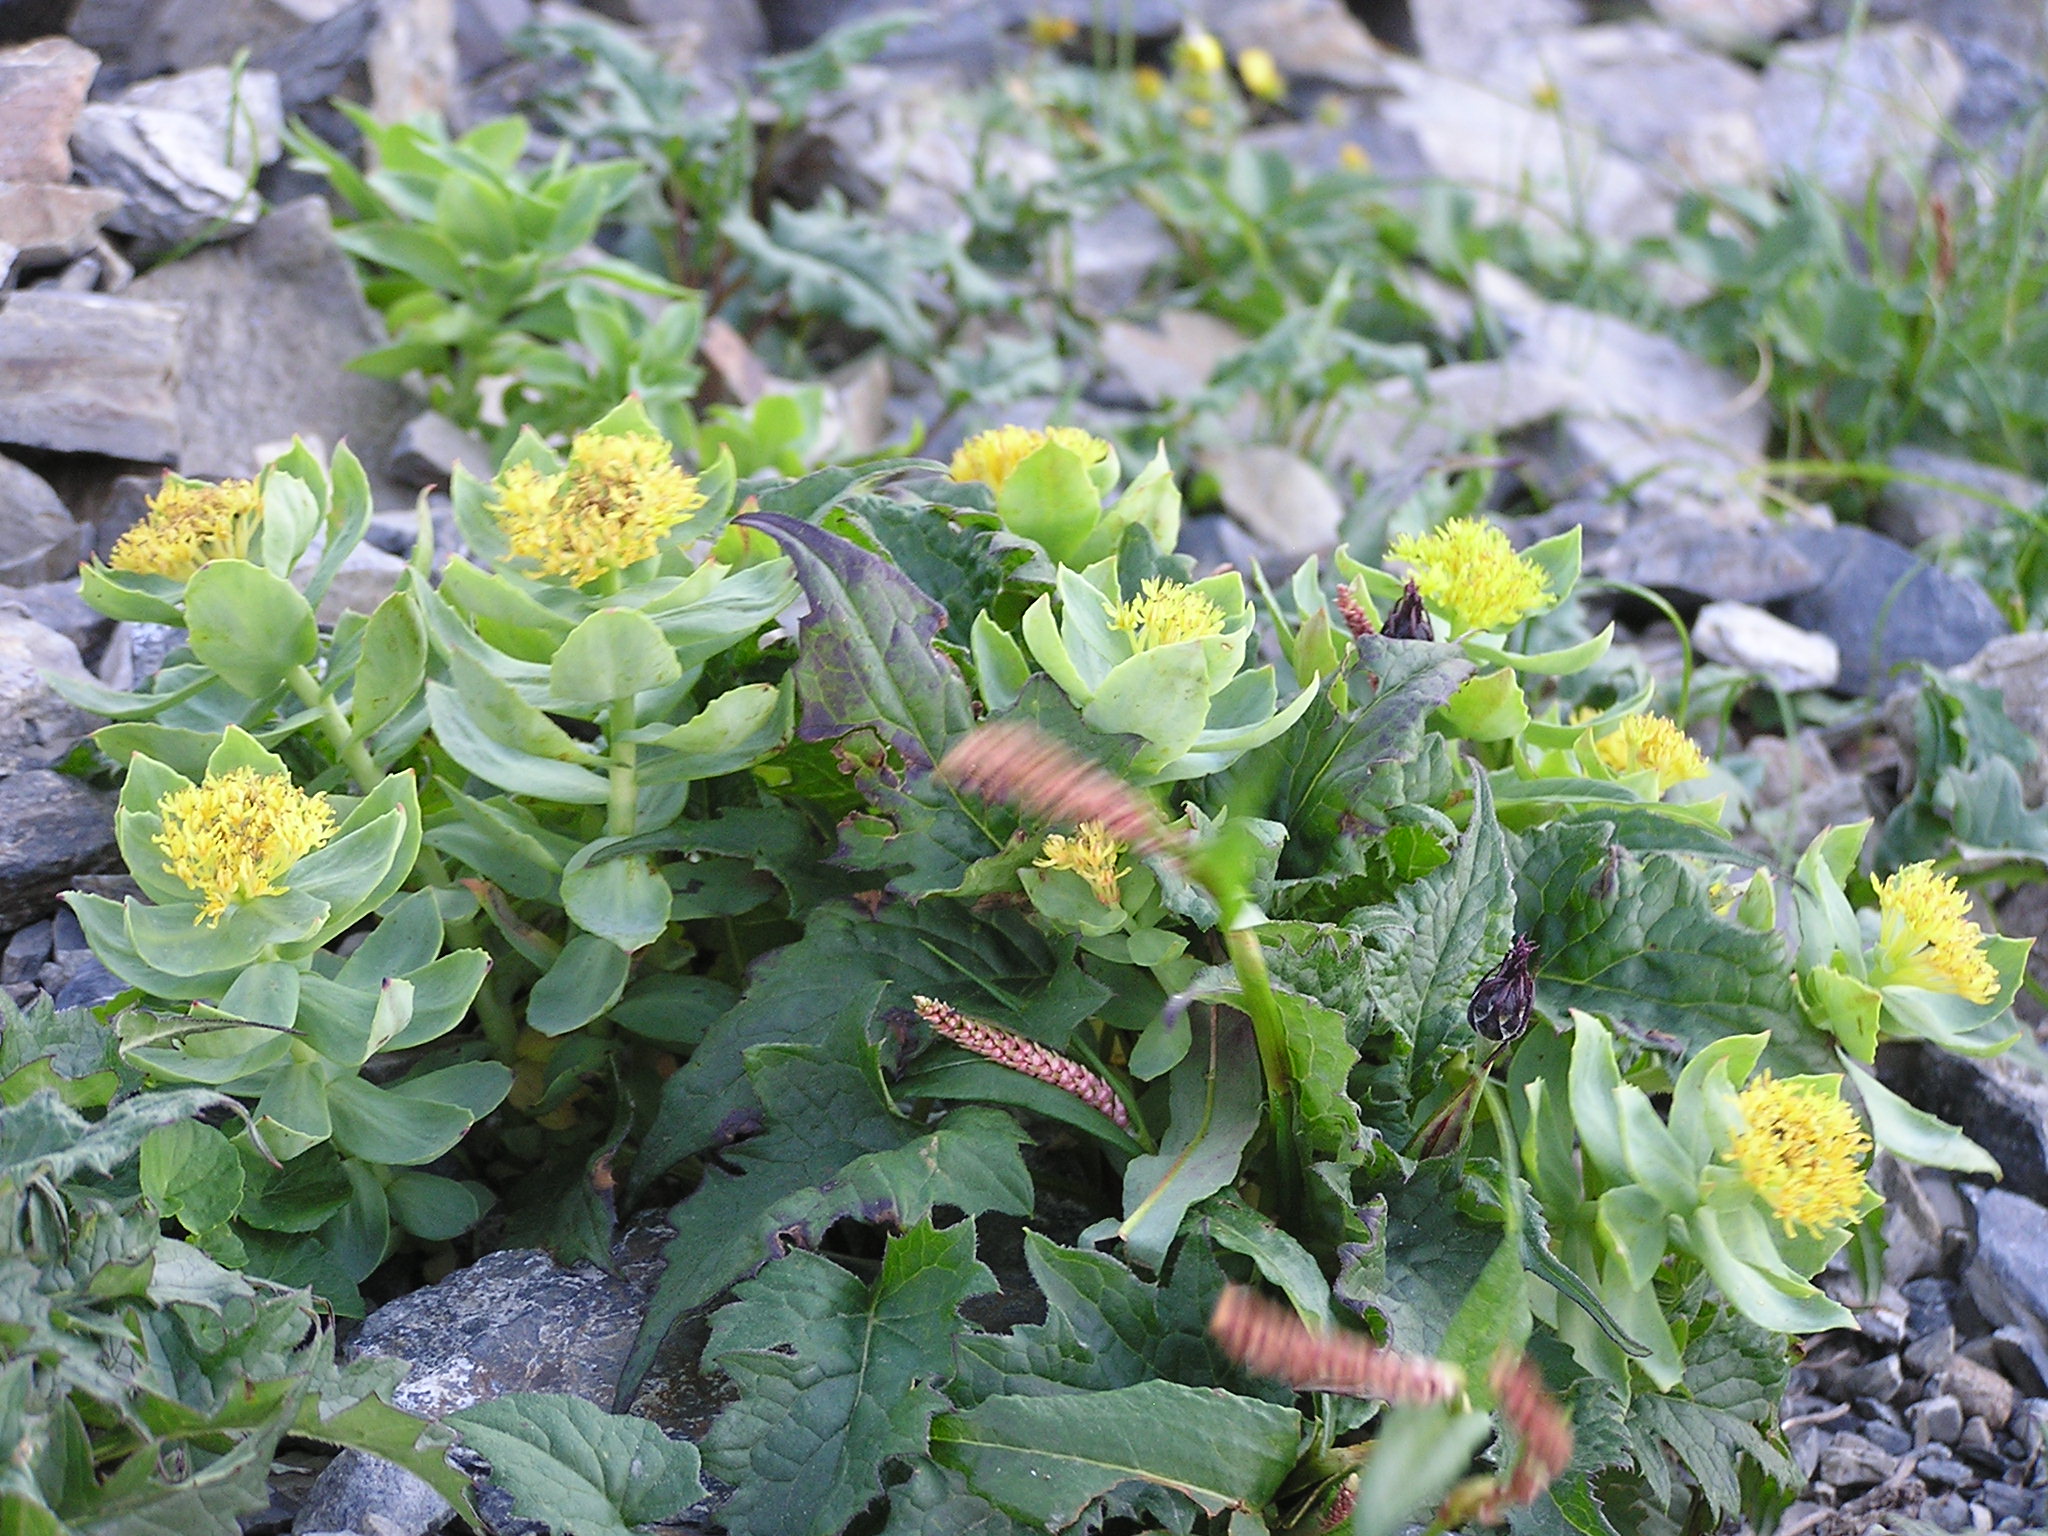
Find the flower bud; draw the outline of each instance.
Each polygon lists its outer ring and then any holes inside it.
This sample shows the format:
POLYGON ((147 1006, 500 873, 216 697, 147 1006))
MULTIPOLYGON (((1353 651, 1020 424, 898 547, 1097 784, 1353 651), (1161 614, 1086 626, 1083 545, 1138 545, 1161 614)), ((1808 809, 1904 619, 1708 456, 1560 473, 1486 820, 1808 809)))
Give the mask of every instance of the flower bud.
POLYGON ((1475 1032, 1488 1040, 1505 1043, 1519 1038, 1527 1029, 1533 1004, 1535 982, 1532 970, 1538 947, 1525 935, 1515 935, 1503 960, 1479 982, 1468 1005, 1468 1023, 1475 1032))

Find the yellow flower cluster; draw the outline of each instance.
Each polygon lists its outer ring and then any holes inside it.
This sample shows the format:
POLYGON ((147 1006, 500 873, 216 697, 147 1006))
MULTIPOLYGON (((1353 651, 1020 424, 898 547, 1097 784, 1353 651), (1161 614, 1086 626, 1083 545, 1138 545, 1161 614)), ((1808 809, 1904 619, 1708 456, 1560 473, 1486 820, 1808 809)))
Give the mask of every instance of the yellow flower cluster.
POLYGON ((1816 1082, 1776 1080, 1766 1071, 1736 1096, 1744 1126, 1733 1135, 1726 1158, 1764 1200, 1789 1236, 1802 1226, 1815 1234, 1838 1226, 1856 1216, 1865 1195, 1863 1163, 1873 1144, 1848 1104, 1816 1082))
POLYGON ((1082 878, 1104 906, 1117 906, 1120 893, 1119 880, 1128 871, 1119 867, 1119 861, 1128 846, 1109 834, 1104 821, 1091 820, 1080 823, 1074 835, 1052 834, 1044 840, 1040 857, 1033 861, 1036 867, 1066 870, 1082 878))
POLYGON ((1164 578, 1147 578, 1141 584, 1140 595, 1118 606, 1110 621, 1110 628, 1129 634, 1134 652, 1143 652, 1184 641, 1202 639, 1222 633, 1227 618, 1222 609, 1205 594, 1187 585, 1164 578))
POLYGON ((1878 962, 1883 978, 1956 995, 1978 1005, 1994 1001, 2000 988, 1998 974, 1984 953, 1985 932, 1968 917, 1969 901, 1953 879, 1936 873, 1931 861, 1905 866, 1876 885, 1880 914, 1878 962))
POLYGON ((695 479, 674 463, 666 440, 648 433, 586 434, 574 438, 565 470, 547 475, 526 461, 509 467, 497 477, 495 517, 513 556, 534 562, 544 575, 566 578, 577 587, 658 554, 662 538, 705 500, 695 479))
POLYGON ((1240 80, 1248 94, 1258 99, 1269 102, 1280 102, 1287 94, 1287 83, 1272 54, 1266 49, 1254 47, 1242 50, 1237 61, 1240 80))
POLYGON ((1424 536, 1402 535, 1389 548, 1390 557, 1407 564, 1426 604, 1454 617, 1460 630, 1502 631, 1547 604, 1551 597, 1549 574, 1517 552, 1497 527, 1476 518, 1453 518, 1424 536))
POLYGON ((1178 68, 1192 75, 1210 77, 1221 75, 1226 67, 1226 54, 1221 44, 1214 35, 1199 27, 1192 27, 1182 33, 1173 50, 1173 61, 1178 68))
POLYGON ((1023 462, 1049 442, 1074 453, 1089 469, 1102 462, 1110 450, 1110 444, 1078 427, 1058 426, 1042 429, 1006 426, 978 433, 960 446, 951 459, 949 475, 954 482, 980 481, 999 493, 1010 477, 1023 462))
POLYGON ((121 535, 109 556, 109 565, 116 570, 186 581, 209 561, 224 558, 246 558, 261 517, 261 494, 254 480, 233 479, 211 484, 167 477, 159 490, 147 500, 148 515, 121 535))
POLYGON ((1706 776, 1709 771, 1707 761, 1695 743, 1672 721, 1658 714, 1641 714, 1625 718, 1615 729, 1595 740, 1595 750, 1602 763, 1618 774, 1647 769, 1655 773, 1658 793, 1668 791, 1673 785, 1706 776))
POLYGON ((1060 47, 1073 41, 1079 32, 1079 23, 1072 18, 1041 11, 1032 14, 1027 23, 1027 34, 1031 42, 1042 47, 1060 47))
POLYGON ((287 776, 241 767, 165 794, 157 804, 163 827, 152 841, 165 856, 164 871, 204 899, 196 921, 217 923, 230 906, 286 891, 281 879, 299 859, 328 842, 335 832, 335 815, 324 796, 304 793, 287 776))

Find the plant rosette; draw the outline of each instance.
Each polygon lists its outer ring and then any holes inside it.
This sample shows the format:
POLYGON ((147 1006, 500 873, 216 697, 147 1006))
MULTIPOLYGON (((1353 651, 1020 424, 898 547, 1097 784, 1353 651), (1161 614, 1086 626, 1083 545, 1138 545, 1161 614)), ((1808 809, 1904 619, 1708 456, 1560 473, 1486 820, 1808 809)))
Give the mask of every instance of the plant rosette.
MULTIPOLYGON (((1217 772, 1253 748, 1276 738, 1303 715, 1315 694, 1313 683, 1280 708, 1274 668, 1242 669, 1255 618, 1239 575, 1227 572, 1192 584, 1149 577, 1127 598, 1113 556, 1078 572, 1063 567, 1057 572, 1058 618, 1054 614, 1053 594, 1043 594, 1026 610, 1021 628, 1029 653, 1097 731, 1144 741, 1131 767, 1136 783, 1162 784, 1217 772)), ((972 646, 984 690, 1013 697, 1008 682, 1020 689, 1030 670, 1023 647, 984 613, 973 626, 972 646)))
POLYGON ((1162 444, 1139 476, 1113 501, 1104 503, 1119 482, 1120 464, 1114 445, 1073 426, 1039 429, 1005 426, 973 436, 955 452, 948 470, 952 482, 986 487, 991 509, 1008 533, 1037 545, 1056 566, 1084 569, 1116 552, 1130 527, 1144 528, 1157 548, 1170 551, 1177 542, 1183 501, 1162 444))
MULTIPOLYGON (((1864 1178, 1871 1139, 1842 1093, 1840 1076, 1752 1077, 1769 1036, 1724 1036, 1693 1055, 1670 1086, 1668 1117, 1660 1117, 1645 1089, 1622 1079, 1609 1030, 1593 1016, 1574 1009, 1568 1067, 1561 1042, 1547 1054, 1553 1070, 1524 1083, 1523 1150, 1532 1183, 1564 1245, 1566 1259, 1598 1257, 1579 1272, 1599 1275, 1598 1288, 1614 1319, 1646 1352, 1634 1362, 1663 1391, 1681 1379, 1683 1354, 1655 1294, 1670 1254, 1696 1260, 1730 1304, 1757 1325, 1783 1333, 1807 1333, 1850 1324, 1850 1314, 1810 1283, 1862 1218, 1882 1202, 1864 1178)), ((1584 1364, 1614 1378, 1625 1365, 1616 1343, 1560 1302, 1558 1323, 1584 1364)), ((1521 1072, 1542 1070, 1533 1058, 1521 1072)))
POLYGON ((1068 833, 1048 834, 1031 864, 1019 871, 1018 879, 1036 911, 1053 927, 1077 935, 1081 949, 1113 962, 1151 968, 1170 996, 1191 979, 1194 963, 1185 961, 1188 939, 1162 925, 1173 921, 1159 881, 1147 861, 1133 859, 1129 845, 1113 837, 1100 821, 1087 821, 1068 833))

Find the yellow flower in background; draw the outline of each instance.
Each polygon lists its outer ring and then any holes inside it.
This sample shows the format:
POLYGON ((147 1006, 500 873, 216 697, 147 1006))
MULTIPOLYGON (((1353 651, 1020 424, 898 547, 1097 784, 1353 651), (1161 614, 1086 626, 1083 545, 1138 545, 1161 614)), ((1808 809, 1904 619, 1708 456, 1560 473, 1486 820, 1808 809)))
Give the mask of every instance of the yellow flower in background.
POLYGON ((1120 895, 1119 880, 1127 871, 1119 867, 1119 860, 1128 845, 1110 835, 1103 821, 1091 820, 1080 823, 1074 835, 1052 834, 1044 840, 1040 857, 1033 861, 1036 867, 1060 869, 1074 873, 1087 883, 1098 900, 1105 906, 1116 906, 1120 895))
POLYGON ((1166 85, 1166 78, 1160 70, 1150 65, 1141 65, 1134 69, 1132 76, 1133 87, 1139 99, 1146 102, 1156 101, 1163 95, 1166 85))
POLYGON ((1111 628, 1129 634, 1134 652, 1144 652, 1183 641, 1206 638, 1222 633, 1227 618, 1222 609, 1206 595, 1187 585, 1162 578, 1146 578, 1141 585, 1140 595, 1120 605, 1109 622, 1111 628))
POLYGON ((1744 1126, 1734 1134, 1725 1158, 1764 1200, 1789 1236, 1801 1227, 1818 1234, 1856 1217, 1865 1197, 1864 1161, 1873 1144, 1849 1105, 1819 1082, 1776 1080, 1766 1071, 1736 1095, 1744 1126))
POLYGON ((1530 93, 1531 104, 1539 110, 1550 111, 1557 109, 1561 104, 1561 95, 1555 84, 1548 81, 1537 83, 1530 93))
POLYGON ((1110 452, 1110 444, 1078 427, 1060 426, 1040 429, 1006 426, 978 433, 962 444, 952 457, 948 476, 955 482, 981 481, 998 493, 1022 462, 1050 442, 1075 454, 1087 468, 1099 464, 1110 452))
POLYGON ((209 484, 167 477, 160 489, 148 499, 146 517, 121 535, 107 561, 114 570, 186 580, 211 560, 225 558, 246 559, 261 516, 262 495, 254 480, 235 479, 209 484))
POLYGON ((1391 558, 1407 563, 1426 604, 1454 617, 1457 630, 1501 631, 1547 605, 1551 597, 1549 574, 1517 552, 1501 530, 1477 518, 1453 518, 1423 536, 1405 534, 1396 539, 1388 552, 1391 558))
POLYGON ((1184 31, 1173 48, 1173 62, 1178 69, 1196 77, 1217 77, 1225 71, 1227 61, 1224 49, 1214 35, 1197 26, 1184 31))
POLYGON ((1937 873, 1931 861, 1905 866, 1875 885, 1881 917, 1876 959, 1881 981, 1907 984, 1956 995, 1978 1005, 1992 1002, 1999 993, 1999 976, 1984 952, 1986 932, 1968 916, 1969 899, 1952 878, 1937 873))
POLYGON ((1074 18, 1036 11, 1027 21, 1027 35, 1032 43, 1041 47, 1056 48, 1071 42, 1079 33, 1079 24, 1074 18))
POLYGON ((662 538, 705 501, 695 479, 675 464, 666 440, 648 433, 585 434, 573 439, 566 469, 549 475, 524 462, 509 467, 497 477, 494 515, 513 556, 534 562, 545 575, 567 578, 578 586, 657 555, 662 538))
POLYGON ((1251 96, 1267 102, 1280 102, 1287 94, 1287 83, 1272 54, 1264 48, 1253 47, 1241 51, 1237 63, 1239 78, 1245 89, 1251 96))
POLYGON ((1658 714, 1641 714, 1625 718, 1615 729, 1595 740, 1595 751, 1602 763, 1618 774, 1647 769, 1654 772, 1660 795, 1676 784, 1707 776, 1709 765, 1696 744, 1672 721, 1658 714))
POLYGON ((1339 162, 1344 169, 1361 174, 1369 174, 1373 168, 1373 161, 1368 151, 1362 145, 1348 141, 1340 147, 1338 154, 1339 162))
POLYGON ((288 890, 281 880, 298 860, 331 840, 337 823, 325 796, 305 794, 288 776, 242 767, 166 793, 157 804, 163 826, 152 842, 165 856, 164 871, 204 899, 196 922, 218 923, 229 907, 288 890))

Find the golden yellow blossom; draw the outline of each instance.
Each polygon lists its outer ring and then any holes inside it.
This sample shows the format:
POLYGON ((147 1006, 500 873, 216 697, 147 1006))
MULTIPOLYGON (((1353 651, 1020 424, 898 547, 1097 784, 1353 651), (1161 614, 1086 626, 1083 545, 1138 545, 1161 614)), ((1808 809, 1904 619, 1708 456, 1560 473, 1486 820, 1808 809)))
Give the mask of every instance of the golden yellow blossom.
POLYGON ((1726 1158, 1766 1202, 1789 1236, 1802 1226, 1817 1234, 1840 1225, 1856 1216, 1865 1198, 1864 1160, 1873 1145, 1850 1106, 1818 1081, 1779 1081, 1765 1071, 1736 1096, 1744 1126, 1732 1136, 1726 1158))
POLYGON ((1373 161, 1368 151, 1361 145, 1355 142, 1347 141, 1340 148, 1338 153, 1339 163, 1344 169, 1361 174, 1369 174, 1373 168, 1373 161))
POLYGON ((667 442, 650 433, 584 434, 574 439, 565 470, 546 475, 525 461, 502 471, 496 482, 495 517, 513 556, 534 562, 544 575, 565 577, 578 586, 657 555, 663 537, 704 501, 695 479, 674 464, 667 442))
POLYGON ((1647 769, 1655 773, 1658 792, 1662 793, 1679 783, 1703 777, 1710 771, 1707 761, 1695 743, 1672 721, 1656 713, 1629 716, 1595 742, 1595 750, 1602 763, 1617 774, 1647 769))
POLYGON ((1875 885, 1881 917, 1876 959, 1881 982, 1897 982, 1960 996, 1973 1003, 1984 1004, 1996 999, 2000 985, 1996 970, 1983 952, 1987 934, 1968 917, 1969 900, 1952 878, 1938 874, 1930 861, 1905 866, 1875 885))
POLYGON ((1287 83, 1272 54, 1264 48, 1253 47, 1241 51, 1237 63, 1239 78, 1247 92, 1253 97, 1269 102, 1279 102, 1287 94, 1287 83))
POLYGON ((1191 27, 1182 33, 1173 50, 1173 59, 1177 67, 1194 76, 1213 77, 1223 74, 1227 62, 1224 49, 1214 35, 1199 27, 1191 27))
POLYGON ((1128 871, 1119 867, 1119 861, 1128 846, 1110 835, 1105 824, 1098 819, 1080 823, 1074 835, 1052 834, 1044 840, 1040 857, 1033 861, 1036 867, 1068 870, 1083 879, 1103 906, 1116 906, 1119 899, 1119 879, 1128 871))
POLYGON ((1389 549, 1389 556, 1408 565, 1426 604, 1456 618, 1458 630, 1503 630, 1545 606, 1551 597, 1549 573, 1516 552, 1501 530, 1477 518, 1453 518, 1424 536, 1400 535, 1389 549))
POLYGON ((1022 462, 1050 442, 1075 454, 1089 468, 1101 463, 1110 451, 1110 444, 1078 427, 1058 426, 1041 429, 1006 426, 979 433, 962 444, 951 460, 949 475, 954 482, 980 481, 998 493, 1022 462))
POLYGON ((1539 110, 1550 111, 1557 109, 1561 103, 1561 95, 1555 84, 1549 81, 1543 81, 1534 86, 1530 93, 1531 104, 1539 110))
POLYGON ((1142 65, 1134 69, 1132 76, 1133 89, 1141 101, 1151 102, 1159 99, 1164 94, 1166 79, 1162 72, 1154 66, 1142 65))
POLYGON ((147 499, 148 515, 121 535, 109 556, 109 565, 115 570, 187 580, 209 561, 224 558, 246 558, 261 517, 261 494, 254 480, 232 479, 210 484, 167 477, 159 490, 147 499))
POLYGON ((282 879, 299 859, 328 842, 336 830, 335 816, 324 795, 308 795, 282 773, 265 773, 247 765, 167 793, 157 803, 163 826, 152 842, 167 857, 162 869, 204 899, 195 922, 217 922, 230 906, 285 892, 282 879))
POLYGON ((1119 605, 1111 619, 1109 627, 1129 634, 1134 652, 1146 652, 1162 646, 1221 634, 1227 619, 1222 609, 1205 594, 1188 585, 1162 578, 1147 578, 1142 582, 1139 596, 1119 605))
POLYGON ((1027 34, 1031 42, 1042 47, 1060 47, 1072 41, 1079 33, 1079 24, 1074 18, 1036 11, 1027 22, 1027 34))

